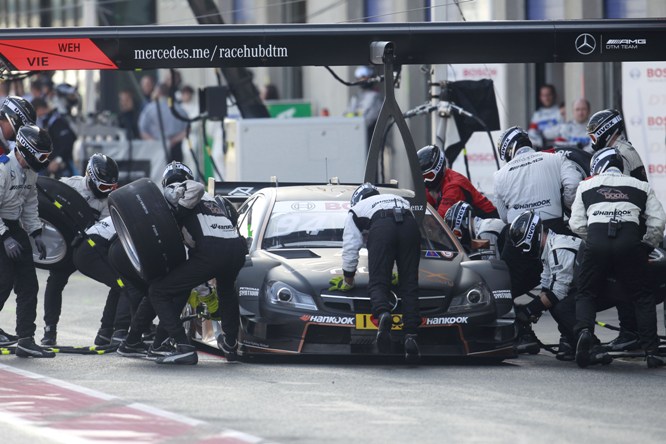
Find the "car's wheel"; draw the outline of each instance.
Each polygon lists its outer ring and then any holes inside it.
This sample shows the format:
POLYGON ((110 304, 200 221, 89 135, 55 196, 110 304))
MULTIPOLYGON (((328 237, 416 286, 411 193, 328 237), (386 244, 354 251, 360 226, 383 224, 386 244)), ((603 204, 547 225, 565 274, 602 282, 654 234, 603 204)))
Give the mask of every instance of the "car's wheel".
POLYGON ((149 282, 156 278, 166 275, 174 268, 185 260, 185 252, 179 228, 167 203, 158 187, 150 179, 143 178, 122 187, 112 192, 109 197, 109 206, 111 217, 122 245, 133 267, 142 279, 149 282))
POLYGON ((47 255, 45 259, 39 259, 39 254, 31 238, 33 250, 33 258, 36 268, 55 270, 62 268, 68 268, 72 260, 72 248, 71 244, 76 235, 90 226, 96 221, 95 214, 86 201, 78 192, 66 184, 57 180, 46 177, 39 177, 37 182, 38 188, 38 212, 43 225, 42 238, 47 248, 47 255))

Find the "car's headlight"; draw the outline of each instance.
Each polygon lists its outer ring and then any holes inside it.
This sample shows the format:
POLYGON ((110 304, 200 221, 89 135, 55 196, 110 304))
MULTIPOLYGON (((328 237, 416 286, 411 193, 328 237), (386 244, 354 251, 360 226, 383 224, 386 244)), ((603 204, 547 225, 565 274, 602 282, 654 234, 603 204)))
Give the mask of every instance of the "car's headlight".
POLYGON ((484 283, 479 283, 464 292, 453 297, 448 310, 450 312, 462 312, 480 308, 486 305, 490 302, 490 292, 484 283))
POLYGON ((293 287, 283 282, 277 281, 268 282, 267 291, 267 298, 270 303, 280 307, 289 308, 294 308, 304 310, 316 311, 317 307, 312 296, 297 290, 293 287))

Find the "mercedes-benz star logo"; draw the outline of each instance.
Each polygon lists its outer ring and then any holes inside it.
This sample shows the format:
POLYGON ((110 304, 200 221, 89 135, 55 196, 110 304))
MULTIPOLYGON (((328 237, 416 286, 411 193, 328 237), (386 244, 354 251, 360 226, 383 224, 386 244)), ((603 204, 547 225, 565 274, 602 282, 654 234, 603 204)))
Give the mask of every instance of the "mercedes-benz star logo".
POLYGON ((592 53, 596 48, 596 39, 592 35, 587 33, 583 33, 578 36, 575 41, 575 45, 577 52, 583 55, 588 55, 592 53))

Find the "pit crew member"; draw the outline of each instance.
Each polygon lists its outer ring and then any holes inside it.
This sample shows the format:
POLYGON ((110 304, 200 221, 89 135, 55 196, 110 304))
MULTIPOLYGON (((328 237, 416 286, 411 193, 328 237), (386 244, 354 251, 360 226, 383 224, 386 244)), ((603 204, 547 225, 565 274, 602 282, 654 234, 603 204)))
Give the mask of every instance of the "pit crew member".
POLYGON ((111 265, 108 258, 109 248, 116 235, 111 216, 102 219, 86 230, 87 239, 83 240, 73 249, 73 261, 76 268, 83 274, 110 287, 106 300, 101 320, 101 325, 94 342, 98 346, 119 343, 126 338, 131 319, 131 314, 135 312, 143 296, 130 282, 120 278, 119 273, 111 265))
MULTIPOLYGON (((159 319, 159 326, 152 346, 148 354, 156 357, 156 362, 162 364, 197 364, 198 358, 194 346, 190 345, 180 319, 180 315, 192 289, 211 279, 216 278, 223 333, 218 337, 218 344, 228 360, 235 360, 237 356, 237 336, 240 324, 238 295, 235 290, 235 280, 244 263, 247 252, 247 241, 240 236, 234 223, 229 219, 228 212, 213 198, 204 193, 203 185, 194 181, 191 170, 182 163, 172 162, 166 168, 162 181, 165 199, 172 206, 176 220, 183 232, 185 242, 189 249, 189 258, 165 276, 150 283, 148 297, 159 319)), ((141 345, 129 342, 136 337, 128 337, 126 346, 141 345)))
POLYGON ((497 210, 491 201, 479 192, 465 176, 447 167, 445 155, 439 147, 433 145, 429 145, 420 149, 417 154, 427 193, 427 200, 443 218, 449 208, 459 201, 464 201, 472 206, 474 216, 482 218, 495 218, 499 217, 497 210))
POLYGON ((627 139, 623 117, 617 110, 611 109, 605 109, 594 114, 590 119, 587 126, 587 132, 592 142, 591 144, 592 150, 596 152, 605 147, 616 147, 621 154, 624 166, 622 171, 624 174, 638 179, 647 182, 647 176, 645 168, 639 154, 627 139))
POLYGON ((364 232, 367 232, 367 243, 369 276, 368 291, 371 301, 371 313, 378 322, 377 345, 380 353, 389 353, 391 345, 392 316, 390 312, 389 295, 394 263, 397 263, 399 278, 398 287, 403 309, 404 343, 405 357, 408 362, 418 362, 420 355, 417 338, 418 328, 421 322, 418 304, 418 273, 421 237, 418 225, 411 211, 409 202, 400 196, 389 194, 380 194, 378 189, 370 183, 364 183, 355 190, 351 198, 351 208, 346 217, 343 235, 343 275, 331 279, 332 289, 344 291, 353 288, 355 275, 359 259, 359 251, 364 243, 364 232))
MULTIPOLYGON (((87 164, 85 176, 76 176, 61 178, 60 181, 71 187, 83 197, 96 215, 97 220, 109 216, 107 198, 110 193, 117 188, 119 171, 116 162, 111 158, 103 154, 96 153, 91 156, 87 164)), ((77 270, 72 260, 61 269, 50 271, 44 295, 44 335, 40 344, 51 346, 57 343, 57 326, 61 312, 62 302, 62 293, 71 275, 77 270)))
POLYGON ((661 241, 666 223, 666 213, 648 183, 622 174, 624 161, 619 149, 610 147, 596 152, 591 161, 591 178, 581 183, 577 191, 569 223, 573 231, 587 241, 580 267, 580 290, 577 295, 575 332, 577 336, 576 361, 581 368, 589 366, 591 348, 594 342, 595 308, 594 299, 603 297, 601 288, 611 268, 634 303, 639 337, 642 347, 645 351, 648 368, 663 366, 664 361, 657 357, 659 341, 657 334, 657 324, 655 304, 646 278, 648 255, 661 241))
POLYGON ((20 357, 50 358, 56 356, 53 352, 45 350, 35 344, 34 340, 38 284, 28 232, 33 239, 42 259, 46 257, 47 251, 45 244, 41 237, 42 225, 38 215, 38 201, 36 185, 38 172, 47 167, 52 149, 52 144, 47 132, 34 125, 23 125, 18 131, 16 137, 16 148, 8 155, 0 155, 0 238, 4 246, 0 250, 0 310, 3 308, 13 288, 17 298, 16 323, 17 338, 2 332, 6 339, 17 341, 16 355, 20 357))
POLYGON ((4 100, 0 108, 0 155, 7 154, 12 151, 18 130, 24 125, 34 125, 36 120, 36 114, 31 104, 26 100, 17 96, 7 96, 4 100))

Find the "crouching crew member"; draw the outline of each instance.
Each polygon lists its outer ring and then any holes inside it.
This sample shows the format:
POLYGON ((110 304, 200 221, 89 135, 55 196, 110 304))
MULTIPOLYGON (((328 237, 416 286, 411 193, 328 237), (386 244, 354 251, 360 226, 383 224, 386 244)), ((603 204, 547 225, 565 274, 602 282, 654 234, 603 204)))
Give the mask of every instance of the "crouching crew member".
MULTIPOLYGON (((575 344, 573 333, 575 321, 575 296, 576 286, 574 282, 576 258, 582 243, 581 239, 573 236, 563 235, 544 229, 541 219, 534 211, 528 210, 517 217, 515 221, 510 225, 509 236, 510 241, 522 254, 540 259, 543 265, 543 270, 541 274, 541 290, 538 296, 526 305, 516 305, 516 321, 523 323, 535 323, 544 311, 549 311, 557 323, 561 336, 558 348, 557 359, 565 361, 572 361, 574 357, 572 344, 575 344)), ((599 356, 595 355, 595 363, 610 363, 599 352, 599 356)))
POLYGON ((14 289, 17 298, 16 323, 17 338, 4 334, 9 339, 18 340, 16 355, 22 357, 50 358, 55 356, 54 352, 47 351, 36 345, 34 341, 38 286, 31 245, 27 232, 32 237, 42 259, 46 257, 47 251, 45 244, 41 237, 42 225, 38 216, 37 173, 47 167, 52 149, 51 140, 47 132, 34 125, 24 125, 18 131, 16 138, 16 149, 8 155, 0 155, 0 238, 4 246, 0 250, 0 311, 14 289))
POLYGON ((343 276, 331 279, 332 290, 348 290, 354 287, 354 279, 359 259, 359 251, 364 243, 363 235, 367 230, 367 243, 369 276, 368 291, 371 301, 371 313, 378 322, 377 345, 381 353, 390 353, 392 320, 389 296, 394 263, 396 263, 399 275, 398 291, 400 295, 403 312, 404 348, 407 361, 416 362, 420 357, 417 339, 418 328, 421 322, 418 304, 418 274, 421 238, 419 227, 410 209, 410 203, 402 197, 391 194, 380 194, 377 188, 368 182, 356 188, 351 198, 351 208, 346 218, 343 234, 343 276))
POLYGON ((581 183, 576 194, 569 223, 573 231, 587 241, 580 267, 581 287, 576 300, 577 333, 576 362, 581 368, 590 364, 590 350, 595 342, 594 329, 596 313, 594 299, 603 296, 602 291, 607 275, 613 270, 619 282, 634 303, 639 337, 649 368, 661 366, 665 363, 657 357, 658 345, 656 310, 647 277, 647 265, 649 254, 661 241, 666 223, 666 213, 648 183, 622 174, 624 166, 621 154, 616 148, 606 148, 596 152, 591 161, 591 178, 581 183))
MULTIPOLYGON (((97 153, 91 156, 87 164, 85 176, 75 176, 59 179, 79 193, 93 210, 97 220, 109 216, 107 198, 110 193, 117 188, 119 172, 116 162, 108 156, 97 153)), ((51 346, 57 343, 57 326, 60 317, 62 305, 62 293, 70 277, 77 269, 71 260, 61 269, 50 271, 44 295, 44 335, 40 344, 51 346)))
POLYGON ((447 168, 445 155, 441 149, 434 145, 429 145, 420 149, 417 153, 419 163, 427 193, 426 197, 429 202, 443 218, 450 207, 459 201, 464 201, 471 205, 474 216, 482 218, 498 218, 499 214, 493 203, 476 189, 466 176, 447 168))
POLYGON ((235 280, 244 263, 247 252, 247 241, 240 236, 235 225, 230 219, 227 210, 212 197, 204 193, 204 186, 193 179, 191 170, 180 162, 173 162, 167 166, 162 181, 165 199, 172 206, 176 220, 182 231, 189 253, 187 260, 175 268, 166 276, 151 282, 148 292, 149 299, 159 319, 160 324, 149 354, 156 355, 156 362, 164 364, 196 364, 198 359, 194 346, 190 345, 180 319, 181 312, 193 288, 212 279, 216 279, 223 333, 218 338, 218 344, 228 360, 236 359, 238 345, 237 338, 240 322, 238 295, 235 289, 235 280))
POLYGON ((103 345, 118 344, 126 337, 130 324, 131 316, 136 310, 143 296, 132 284, 121 279, 119 274, 110 263, 108 257, 109 248, 116 235, 116 231, 109 215, 86 230, 87 239, 80 242, 73 251, 73 261, 76 268, 83 274, 109 287, 109 292, 107 296, 101 320, 101 326, 94 341, 97 346, 103 345))

